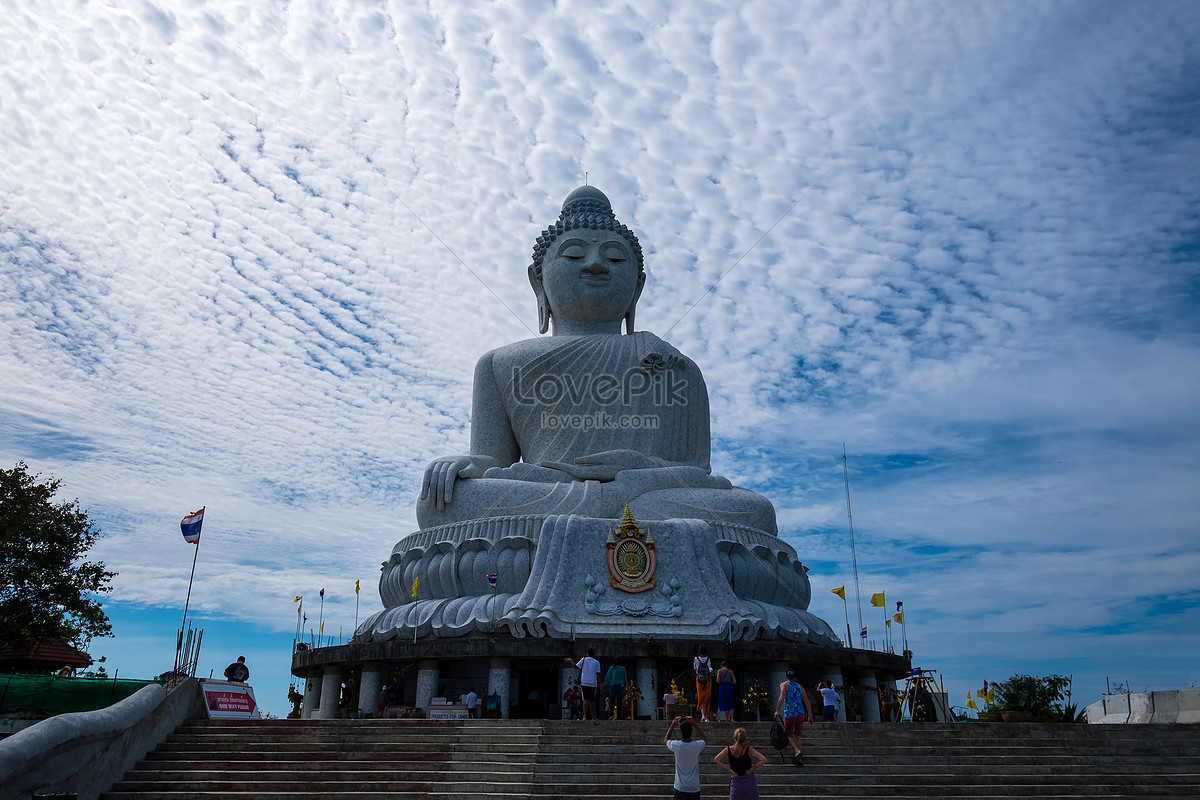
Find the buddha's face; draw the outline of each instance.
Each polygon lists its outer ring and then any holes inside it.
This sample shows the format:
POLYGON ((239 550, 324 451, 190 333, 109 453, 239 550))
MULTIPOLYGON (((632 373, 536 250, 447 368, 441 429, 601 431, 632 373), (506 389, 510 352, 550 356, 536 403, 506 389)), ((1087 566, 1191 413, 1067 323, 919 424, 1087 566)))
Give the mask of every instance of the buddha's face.
POLYGON ((633 252, 623 236, 613 232, 582 229, 574 229, 565 232, 552 243, 542 263, 541 283, 552 314, 556 319, 595 323, 621 320, 637 298, 644 278, 639 272, 633 252))

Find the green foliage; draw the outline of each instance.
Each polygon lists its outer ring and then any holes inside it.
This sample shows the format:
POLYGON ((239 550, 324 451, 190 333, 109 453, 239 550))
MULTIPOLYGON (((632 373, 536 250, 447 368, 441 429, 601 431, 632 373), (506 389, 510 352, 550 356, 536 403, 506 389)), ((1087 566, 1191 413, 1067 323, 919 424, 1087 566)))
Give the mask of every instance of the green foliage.
POLYGON ((56 638, 84 650, 92 637, 111 635, 111 625, 96 595, 111 591, 110 581, 117 573, 106 571, 103 562, 88 562, 83 559, 100 534, 76 501, 56 503, 52 500, 61 482, 52 478, 42 483, 29 473, 23 461, 10 470, 0 469, 0 646, 26 647, 41 640, 56 638))
POLYGON ((1007 712, 1025 712, 1033 715, 1036 721, 1057 721, 1063 718, 1064 709, 1059 701, 1070 699, 1071 678, 1059 675, 1036 676, 1016 674, 1005 681, 994 683, 995 704, 988 706, 988 710, 1007 712))

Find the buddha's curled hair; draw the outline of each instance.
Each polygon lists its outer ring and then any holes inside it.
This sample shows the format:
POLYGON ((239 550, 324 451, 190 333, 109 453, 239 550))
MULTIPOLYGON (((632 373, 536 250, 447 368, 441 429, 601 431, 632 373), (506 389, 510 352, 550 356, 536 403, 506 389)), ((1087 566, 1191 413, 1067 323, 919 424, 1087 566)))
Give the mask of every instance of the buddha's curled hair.
POLYGON ((565 200, 558 219, 542 232, 536 240, 532 253, 533 261, 531 268, 540 275, 544 257, 551 244, 566 231, 574 229, 603 230, 617 233, 627 240, 634 254, 639 272, 644 272, 643 252, 636 235, 614 216, 608 198, 598 189, 589 185, 574 190, 565 200))

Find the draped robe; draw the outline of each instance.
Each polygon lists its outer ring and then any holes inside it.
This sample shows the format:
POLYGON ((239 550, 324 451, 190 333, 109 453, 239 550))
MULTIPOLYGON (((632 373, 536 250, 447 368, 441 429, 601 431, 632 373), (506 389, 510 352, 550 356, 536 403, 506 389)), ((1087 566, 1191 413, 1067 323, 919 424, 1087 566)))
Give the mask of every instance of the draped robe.
POLYGON ((695 518, 740 523, 775 534, 775 512, 767 499, 711 474, 708 394, 700 369, 675 348, 648 331, 628 335, 554 336, 517 342, 484 354, 476 368, 473 404, 472 455, 490 455, 511 466, 489 468, 483 477, 457 480, 452 502, 439 512, 429 500, 418 504, 418 519, 422 528, 470 519, 521 514, 575 514, 603 518, 619 518, 627 502, 638 519, 695 518), (612 480, 580 480, 554 465, 613 450, 635 451, 655 459, 652 466, 621 470, 612 480))

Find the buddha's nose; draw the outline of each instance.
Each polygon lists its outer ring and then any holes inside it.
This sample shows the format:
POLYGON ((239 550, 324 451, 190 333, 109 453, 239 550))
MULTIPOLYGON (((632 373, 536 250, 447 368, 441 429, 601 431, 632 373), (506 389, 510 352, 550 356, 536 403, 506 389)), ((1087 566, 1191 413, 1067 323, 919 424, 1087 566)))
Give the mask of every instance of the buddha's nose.
POLYGON ((608 274, 610 270, 608 266, 598 254, 588 259, 583 269, 584 273, 597 274, 608 274))

